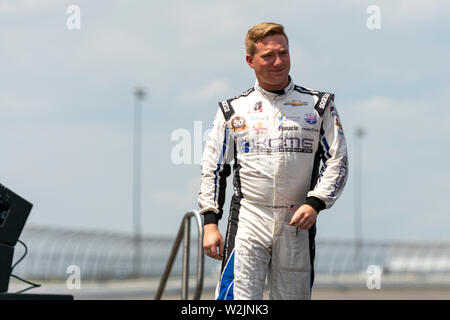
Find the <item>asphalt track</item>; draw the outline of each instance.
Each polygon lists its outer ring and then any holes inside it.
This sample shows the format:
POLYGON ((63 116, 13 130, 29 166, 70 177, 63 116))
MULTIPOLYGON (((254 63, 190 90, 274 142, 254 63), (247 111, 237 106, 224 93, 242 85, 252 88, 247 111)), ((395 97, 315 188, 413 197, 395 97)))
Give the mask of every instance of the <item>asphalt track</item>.
MULTIPOLYGON (((338 288, 320 288, 318 289, 314 289, 312 293, 312 300, 450 300, 450 289, 412 288, 414 289, 396 288, 391 288, 376 290, 362 289, 350 288, 346 289, 338 288)), ((214 299, 214 293, 209 291, 202 294, 202 299, 214 299)), ((266 290, 264 299, 268 299, 268 293, 266 290)), ((173 299, 179 299, 179 296, 174 296, 173 299)))
MULTIPOLYGON (((368 289, 363 278, 354 278, 348 279, 331 279, 323 278, 318 280, 313 288, 312 295, 312 300, 430 300, 450 300, 450 282, 445 278, 423 281, 423 278, 419 281, 412 279, 383 279, 380 289, 368 289)), ((159 284, 159 279, 136 279, 130 280, 95 282, 82 281, 79 289, 69 289, 66 281, 51 281, 41 282, 42 287, 32 289, 27 293, 64 294, 73 295, 75 300, 106 300, 153 299, 159 284)), ((163 299, 180 300, 181 279, 175 278, 168 281, 163 299)), ((214 300, 214 291, 216 283, 215 277, 209 277, 204 280, 204 287, 201 298, 203 300, 214 300)), ((10 282, 9 293, 17 292, 27 286, 15 280, 10 282)), ((194 279, 191 280, 190 296, 194 291, 194 279)), ((268 293, 266 289, 263 299, 268 299, 268 293)))

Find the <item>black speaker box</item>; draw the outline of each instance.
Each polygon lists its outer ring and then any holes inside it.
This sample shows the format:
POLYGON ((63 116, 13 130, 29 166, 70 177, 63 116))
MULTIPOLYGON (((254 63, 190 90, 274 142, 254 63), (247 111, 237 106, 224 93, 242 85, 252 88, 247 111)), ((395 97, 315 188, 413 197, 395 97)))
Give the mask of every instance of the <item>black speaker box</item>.
POLYGON ((15 246, 19 238, 30 212, 32 208, 32 204, 4 186, 0 184, 0 242, 11 246, 15 246))

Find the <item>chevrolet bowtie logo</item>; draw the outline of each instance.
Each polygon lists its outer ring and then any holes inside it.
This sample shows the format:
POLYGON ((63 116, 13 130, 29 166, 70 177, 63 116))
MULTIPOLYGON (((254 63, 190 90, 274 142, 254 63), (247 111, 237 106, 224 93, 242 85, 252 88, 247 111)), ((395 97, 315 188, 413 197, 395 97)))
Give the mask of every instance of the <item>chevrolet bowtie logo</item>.
POLYGON ((289 102, 284 103, 284 105, 288 105, 297 106, 306 105, 309 103, 307 102, 306 102, 298 100, 294 100, 289 102))

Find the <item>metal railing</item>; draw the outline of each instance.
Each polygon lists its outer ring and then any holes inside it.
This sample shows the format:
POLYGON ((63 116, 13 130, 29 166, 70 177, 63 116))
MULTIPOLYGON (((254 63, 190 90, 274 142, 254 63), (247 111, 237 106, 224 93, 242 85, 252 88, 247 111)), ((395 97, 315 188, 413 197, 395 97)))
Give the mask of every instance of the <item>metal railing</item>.
POLYGON ((188 300, 189 282, 189 263, 190 241, 190 218, 195 217, 198 226, 197 271, 196 277, 197 283, 194 295, 193 300, 199 300, 201 295, 203 286, 204 266, 203 237, 203 233, 202 220, 200 214, 195 210, 187 212, 184 216, 176 238, 171 251, 169 258, 154 299, 156 300, 160 300, 164 291, 167 281, 169 277, 182 240, 183 240, 183 250, 182 273, 182 281, 181 300, 188 300))

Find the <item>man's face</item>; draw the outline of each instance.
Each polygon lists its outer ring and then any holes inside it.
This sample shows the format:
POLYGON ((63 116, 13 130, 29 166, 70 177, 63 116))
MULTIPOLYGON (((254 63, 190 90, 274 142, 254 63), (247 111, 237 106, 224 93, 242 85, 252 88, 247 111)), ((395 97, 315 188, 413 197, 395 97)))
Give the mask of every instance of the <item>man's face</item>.
POLYGON ((246 60, 250 67, 255 70, 256 77, 260 85, 267 90, 283 90, 289 83, 290 58, 287 40, 283 35, 279 34, 267 36, 255 44, 257 50, 253 56, 246 54, 246 60))

